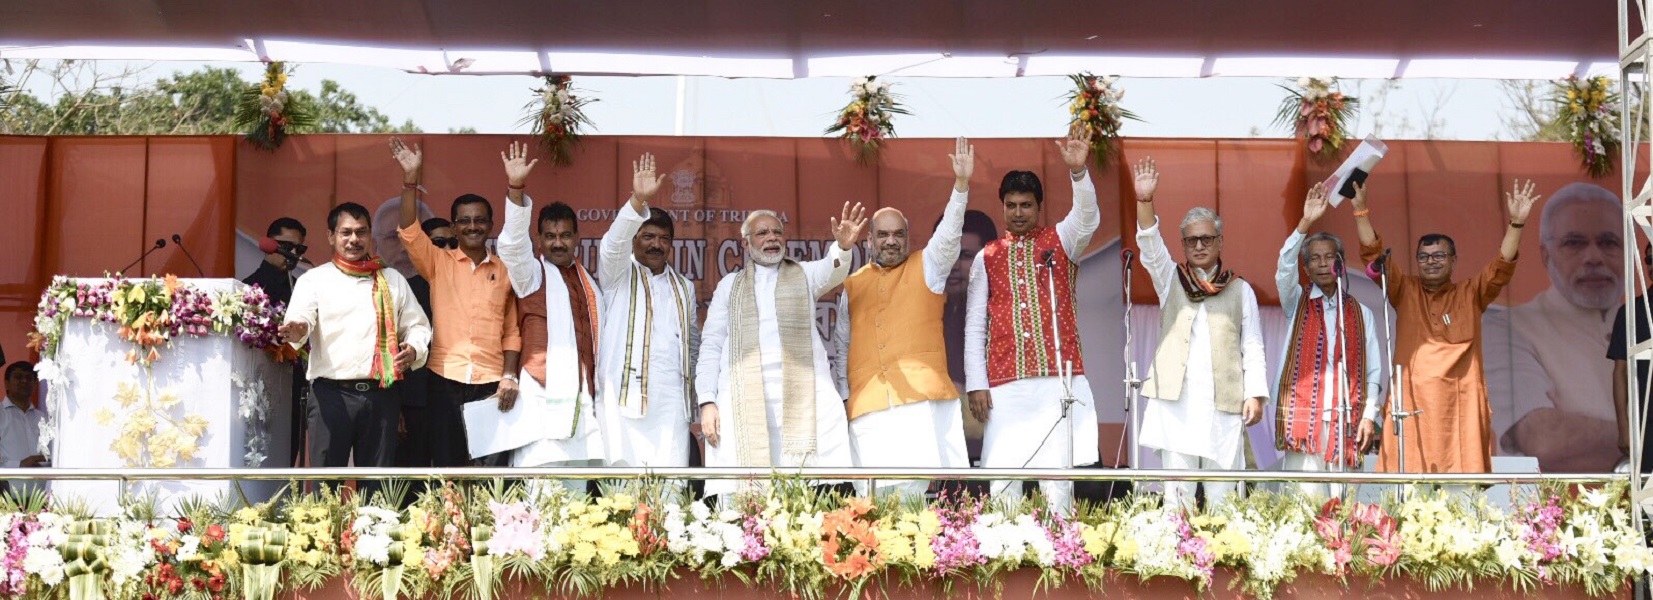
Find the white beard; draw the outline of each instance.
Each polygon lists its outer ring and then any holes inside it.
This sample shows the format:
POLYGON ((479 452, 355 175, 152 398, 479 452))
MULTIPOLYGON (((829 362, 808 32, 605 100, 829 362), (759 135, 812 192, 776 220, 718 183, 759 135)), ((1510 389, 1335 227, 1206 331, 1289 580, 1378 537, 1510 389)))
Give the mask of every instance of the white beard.
POLYGON ((785 257, 784 252, 776 255, 772 258, 761 252, 747 251, 747 258, 755 264, 763 266, 774 266, 779 264, 785 257))

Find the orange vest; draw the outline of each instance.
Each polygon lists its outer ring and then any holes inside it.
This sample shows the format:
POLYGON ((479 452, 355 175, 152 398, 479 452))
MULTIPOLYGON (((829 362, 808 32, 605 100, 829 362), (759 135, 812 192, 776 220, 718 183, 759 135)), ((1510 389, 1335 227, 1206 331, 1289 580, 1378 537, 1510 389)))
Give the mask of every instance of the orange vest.
POLYGON ((921 251, 912 253, 901 265, 887 269, 869 263, 845 280, 844 289, 849 296, 851 327, 848 363, 850 394, 847 410, 851 421, 863 414, 920 401, 956 399, 959 395, 948 372, 942 317, 946 297, 931 290, 925 282, 922 255, 921 251))

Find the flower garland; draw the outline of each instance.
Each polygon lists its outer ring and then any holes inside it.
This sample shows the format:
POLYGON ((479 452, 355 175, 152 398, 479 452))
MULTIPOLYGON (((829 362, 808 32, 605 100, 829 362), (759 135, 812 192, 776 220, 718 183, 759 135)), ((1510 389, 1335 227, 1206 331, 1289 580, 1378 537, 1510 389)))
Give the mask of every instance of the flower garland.
POLYGON ((1075 86, 1067 96, 1070 116, 1069 131, 1081 131, 1087 134, 1091 142, 1091 155, 1097 168, 1104 168, 1116 153, 1120 127, 1125 119, 1141 121, 1139 117, 1120 106, 1125 91, 1115 86, 1119 78, 1115 76, 1100 77, 1085 72, 1069 76, 1075 86))
POLYGON ((1650 572, 1653 557, 1630 518, 1627 488, 1621 483, 1594 490, 1546 486, 1508 512, 1489 507, 1484 500, 1414 490, 1381 504, 1326 502, 1265 492, 1224 503, 1203 513, 1166 509, 1155 495, 1136 496, 1068 516, 1033 506, 991 509, 973 499, 945 499, 929 507, 783 490, 735 501, 730 509, 714 510, 703 502, 637 495, 630 489, 610 489, 595 499, 560 490, 530 495, 517 488, 435 486, 401 509, 334 496, 327 492, 225 512, 210 502, 184 502, 176 519, 129 516, 107 521, 87 521, 40 508, 0 508, 0 598, 52 597, 78 577, 91 577, 109 599, 240 597, 240 593, 311 590, 347 574, 363 595, 490 599, 497 570, 479 571, 460 561, 477 548, 514 578, 551 594, 598 595, 614 585, 664 585, 688 570, 711 582, 728 574, 750 585, 817 600, 833 589, 857 590, 880 576, 891 582, 948 584, 973 578, 983 584, 1016 569, 1038 569, 1049 586, 1077 579, 1098 590, 1110 573, 1184 579, 1205 588, 1218 568, 1231 569, 1245 593, 1265 599, 1298 574, 1416 579, 1437 590, 1503 583, 1527 590, 1540 586, 1574 585, 1595 596, 1621 590, 1631 577, 1650 572), (282 570, 283 577, 255 581, 248 566, 282 570), (639 538, 664 540, 664 545, 648 551, 639 538))
POLYGON ((1575 75, 1556 82, 1550 102, 1557 105, 1557 120, 1565 127, 1569 139, 1579 156, 1585 170, 1592 178, 1602 178, 1610 172, 1620 148, 1619 130, 1619 96, 1606 76, 1580 78, 1575 75))
POLYGON ((286 90, 288 73, 284 62, 276 61, 267 64, 264 78, 260 83, 250 86, 244 90, 238 103, 235 116, 235 127, 248 131, 244 138, 254 146, 267 151, 273 151, 279 148, 290 133, 303 131, 313 126, 317 117, 307 102, 295 100, 286 90))
POLYGON ((1348 125, 1360 105, 1358 98, 1347 96, 1337 89, 1337 78, 1301 77, 1296 82, 1296 87, 1279 86, 1289 93, 1281 102, 1274 125, 1291 127, 1295 136, 1303 140, 1309 153, 1317 159, 1325 159, 1335 156, 1349 137, 1348 125))
POLYGON ((592 123, 584 112, 584 106, 597 100, 576 95, 570 77, 566 75, 546 75, 544 79, 544 86, 533 90, 536 96, 525 108, 530 114, 523 120, 532 126, 533 135, 539 138, 542 147, 556 165, 565 166, 573 163, 573 154, 587 128, 592 128, 592 123))
POLYGON ((910 114, 899 101, 899 97, 891 92, 891 84, 887 82, 876 82, 876 76, 854 78, 850 86, 851 101, 839 112, 837 120, 825 130, 825 134, 836 134, 855 150, 858 164, 869 165, 878 163, 883 141, 895 135, 893 116, 897 114, 910 114))

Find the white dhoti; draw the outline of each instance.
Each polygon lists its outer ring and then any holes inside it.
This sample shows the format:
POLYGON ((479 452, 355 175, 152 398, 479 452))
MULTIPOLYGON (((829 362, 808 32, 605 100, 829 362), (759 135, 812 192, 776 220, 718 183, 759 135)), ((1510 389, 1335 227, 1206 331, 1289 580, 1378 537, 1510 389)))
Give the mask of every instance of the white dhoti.
MULTIPOLYGON (((1291 452, 1285 452, 1280 465, 1280 470, 1310 472, 1330 472, 1338 470, 1327 463, 1322 456, 1291 452)), ((1295 484, 1299 492, 1307 496, 1322 499, 1342 496, 1347 486, 1341 483, 1327 483, 1299 481, 1295 484)))
MULTIPOLYGON (((770 369, 765 368, 764 384, 771 465, 783 476, 786 468, 805 467, 853 467, 854 461, 849 440, 847 417, 841 400, 827 377, 817 377, 816 409, 817 453, 805 458, 782 456, 782 383, 777 369, 773 377, 769 376, 770 369)), ((737 425, 733 410, 726 410, 721 413, 719 421, 721 442, 718 447, 706 447, 706 467, 726 467, 739 466, 736 456, 737 425)), ((709 496, 737 491, 740 487, 737 480, 708 480, 705 487, 705 494, 709 496)))
MULTIPOLYGON (((542 439, 512 451, 510 467, 573 467, 602 466, 604 453, 603 437, 598 425, 599 416, 594 409, 595 404, 587 393, 582 392, 579 401, 581 408, 572 435, 562 439, 542 439)), ((524 371, 520 376, 518 403, 546 401, 547 391, 533 378, 524 371)), ((559 479, 561 484, 573 491, 585 491, 586 479, 559 479)))
MULTIPOLYGON (((1062 400, 1065 392, 1059 378, 1041 377, 1014 381, 991 388, 992 409, 985 424, 981 464, 985 468, 1055 468, 1091 464, 1098 461, 1098 432, 1090 386, 1083 375, 1077 375, 1072 384, 1075 400, 1067 419, 1063 419, 1062 400), (1066 457, 1069 438, 1072 440, 1072 455, 1066 457)), ((1052 508, 1065 511, 1073 507, 1073 483, 1069 481, 1040 481, 1040 487, 1052 508)), ((1020 495, 1019 481, 994 481, 991 491, 995 500, 1006 501, 1020 495)))
MULTIPOLYGON (((969 464, 963 429, 963 416, 960 399, 915 402, 864 414, 849 423, 850 439, 857 467, 955 468, 968 468, 969 464)), ((927 480, 879 480, 876 486, 877 493, 894 493, 906 497, 922 498, 929 486, 927 480)))
MULTIPOLYGON (((1190 393, 1191 386, 1184 385, 1181 399, 1172 402, 1150 397, 1146 399, 1141 434, 1142 446, 1157 450, 1164 468, 1172 470, 1240 470, 1245 468, 1244 426, 1241 415, 1216 410, 1213 398, 1207 393, 1190 393)), ((1192 509, 1199 481, 1166 482, 1166 501, 1169 506, 1192 509)), ((1208 509, 1236 494, 1243 494, 1243 488, 1237 483, 1204 482, 1208 509)), ((1190 360, 1191 373, 1195 361, 1190 360)))

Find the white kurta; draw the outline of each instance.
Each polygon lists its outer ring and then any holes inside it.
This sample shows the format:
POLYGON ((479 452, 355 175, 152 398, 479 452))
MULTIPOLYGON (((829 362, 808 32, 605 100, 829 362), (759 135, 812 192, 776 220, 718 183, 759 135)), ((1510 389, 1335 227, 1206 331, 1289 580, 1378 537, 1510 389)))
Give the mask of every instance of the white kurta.
MULTIPOLYGON (((779 269, 749 263, 745 268, 754 269, 759 348, 763 357, 762 366, 770 441, 771 463, 777 469, 800 466, 851 467, 854 463, 848 437, 846 413, 834 383, 820 336, 810 336, 814 359, 817 454, 802 460, 782 455, 782 345, 776 316, 775 289, 779 269)), ((736 355, 728 346, 732 287, 739 272, 727 274, 720 282, 711 301, 702 336, 695 381, 699 401, 718 405, 720 445, 706 448, 706 467, 739 466, 735 457, 739 443, 730 376, 736 355)), ((819 260, 801 263, 811 298, 818 298, 842 282, 848 271, 851 254, 833 243, 830 255, 819 260)), ((733 492, 739 487, 735 480, 712 480, 707 482, 705 493, 711 495, 733 492)))
MULTIPOLYGON (((561 465, 581 466, 604 458, 604 439, 599 426, 601 414, 592 398, 590 390, 581 390, 579 400, 581 414, 570 437, 562 439, 542 439, 512 452, 511 467, 523 467, 561 465)), ((554 265, 534 256, 529 230, 533 215, 533 201, 525 196, 525 207, 509 201, 505 202, 505 221, 496 244, 496 251, 506 267, 515 291, 519 298, 527 297, 540 289, 548 277, 560 277, 554 265)), ((548 402, 548 392, 524 369, 519 374, 519 402, 548 402)), ((571 313, 552 314, 548 309, 547 319, 573 319, 571 313)))
MULTIPOLYGON (((1064 392, 1060 379, 1055 377, 1033 377, 991 387, 993 408, 984 427, 982 465, 989 468, 1062 467, 1066 462, 1063 458, 1065 427, 1058 426, 1048 440, 1043 439, 1061 417, 1061 402, 1064 392)), ((990 294, 983 255, 978 253, 972 265, 968 291, 964 357, 968 391, 988 390, 987 352, 988 300, 990 294)), ((1070 260, 1078 261, 1101 222, 1095 189, 1088 172, 1073 184, 1074 200, 1072 209, 1055 227, 1063 248, 1070 260)), ((1078 403, 1073 406, 1072 432, 1074 436, 1072 464, 1083 465, 1098 462, 1098 436, 1090 387, 1084 376, 1075 376, 1072 386, 1078 403)), ((1047 285, 1042 275, 1038 280, 1041 287, 1047 285)), ((1035 293, 1043 296, 1049 292, 1042 289, 1035 293)), ((1064 353, 1076 350, 1064 348, 1064 353)))
MULTIPOLYGON (((1206 307, 1201 304, 1193 321, 1184 381, 1179 399, 1147 398, 1141 430, 1141 444, 1146 447, 1205 458, 1219 465, 1244 465, 1244 427, 1241 414, 1216 411, 1211 342, 1206 307)), ((1255 292, 1244 279, 1235 279, 1226 291, 1242 293, 1241 353, 1242 388, 1245 398, 1272 396, 1268 391, 1265 352, 1255 292)), ((1176 275, 1177 266, 1171 258, 1156 222, 1153 227, 1138 230, 1137 239, 1143 265, 1150 275, 1164 311, 1164 299, 1170 295, 1184 293, 1176 275)), ((1170 334, 1162 330, 1161 339, 1170 334)))
MULTIPOLYGON (((848 423, 857 467, 934 467, 961 468, 969 466, 968 452, 964 436, 962 407, 958 398, 891 406, 864 414, 848 423)), ((968 193, 954 189, 935 232, 921 256, 924 281, 930 291, 939 295, 946 292, 946 283, 960 250, 964 214, 968 203, 968 193)), ((839 359, 833 367, 841 394, 850 389, 847 374, 851 328, 849 293, 840 294, 834 345, 839 359)), ((912 495, 922 494, 929 482, 921 480, 879 481, 879 489, 912 495)), ((865 268, 882 269, 875 262, 865 268)), ((943 316, 938 312, 935 316, 939 321, 943 316)))
POLYGON ((686 311, 680 316, 671 278, 678 276, 669 263, 659 274, 648 273, 646 279, 653 305, 648 356, 643 356, 641 347, 635 348, 630 372, 626 372, 626 352, 631 332, 633 303, 641 298, 641 289, 636 299, 631 292, 632 269, 649 272, 633 258, 632 240, 648 216, 633 210, 627 202, 601 240, 598 274, 602 311, 598 367, 599 393, 604 417, 603 428, 609 464, 617 466, 659 467, 686 467, 689 461, 689 389, 684 382, 682 349, 686 343, 691 351, 689 365, 694 365, 694 349, 698 346, 697 305, 692 287, 684 285, 681 293, 690 296, 686 311), (624 417, 620 408, 620 393, 627 378, 631 387, 641 387, 644 368, 648 370, 648 409, 641 419, 624 417), (682 318, 688 321, 688 339, 684 339, 682 318))

